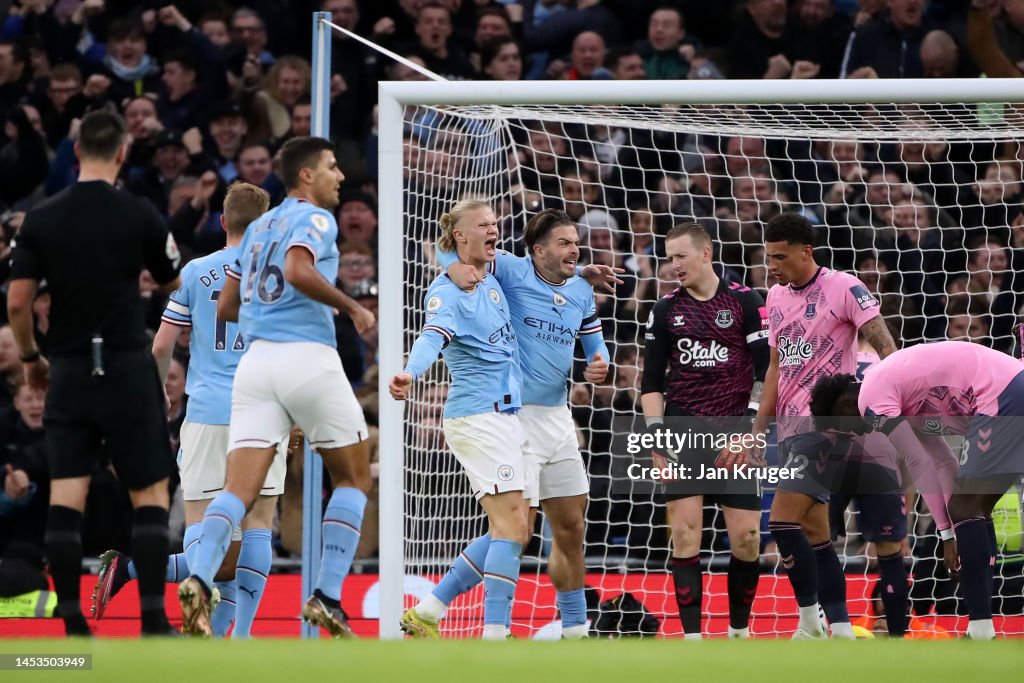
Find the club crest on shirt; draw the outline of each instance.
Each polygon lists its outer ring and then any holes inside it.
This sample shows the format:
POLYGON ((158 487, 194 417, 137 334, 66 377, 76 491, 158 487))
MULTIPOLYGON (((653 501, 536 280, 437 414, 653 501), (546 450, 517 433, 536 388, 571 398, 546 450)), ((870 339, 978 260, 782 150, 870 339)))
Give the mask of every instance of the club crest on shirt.
POLYGON ((804 314, 805 319, 813 319, 816 315, 816 303, 808 303, 806 308, 804 314))
POLYGON ((496 473, 499 479, 503 481, 509 481, 513 479, 515 474, 512 466, 505 464, 498 466, 496 473))
POLYGON ((566 303, 566 299, 560 294, 556 292, 553 295, 553 301, 556 306, 564 306, 566 303))
POLYGON ((805 361, 810 360, 813 356, 813 348, 810 342, 800 336, 793 340, 786 336, 779 336, 778 343, 779 362, 780 366, 787 366, 802 365, 805 361))
POLYGON ((734 321, 731 310, 718 310, 715 324, 719 327, 725 329, 731 327, 734 321))
POLYGON ((498 292, 494 289, 490 289, 489 294, 490 298, 495 305, 500 305, 501 298, 498 292))

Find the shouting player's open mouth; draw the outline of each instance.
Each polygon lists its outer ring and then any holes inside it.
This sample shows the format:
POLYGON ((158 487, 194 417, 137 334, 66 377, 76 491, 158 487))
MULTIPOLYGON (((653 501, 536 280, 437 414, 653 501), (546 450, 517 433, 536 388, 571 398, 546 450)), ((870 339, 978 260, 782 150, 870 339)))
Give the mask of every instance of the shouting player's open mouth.
POLYGON ((497 238, 489 238, 484 242, 485 251, 488 256, 494 256, 496 253, 496 246, 497 238))

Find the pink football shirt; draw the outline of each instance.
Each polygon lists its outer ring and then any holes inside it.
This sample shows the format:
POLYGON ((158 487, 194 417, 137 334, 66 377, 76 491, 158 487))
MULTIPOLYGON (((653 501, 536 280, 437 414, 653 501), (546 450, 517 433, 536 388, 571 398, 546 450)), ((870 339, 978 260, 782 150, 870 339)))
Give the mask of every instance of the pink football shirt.
POLYGON ((797 434, 814 431, 809 404, 812 387, 821 377, 844 373, 853 374, 856 368, 855 344, 858 328, 878 315, 878 302, 862 283, 851 275, 820 266, 815 276, 802 287, 774 285, 768 293, 767 302, 769 329, 769 345, 777 350, 779 357, 778 399, 776 409, 779 441, 797 434))
POLYGON ((961 341, 946 341, 930 344, 922 344, 900 350, 875 365, 865 376, 859 396, 859 407, 862 414, 869 410, 874 414, 888 416, 960 417, 965 419, 944 421, 947 430, 963 434, 972 416, 979 414, 993 416, 998 415, 998 398, 1015 376, 1024 371, 1019 360, 980 345, 961 341))

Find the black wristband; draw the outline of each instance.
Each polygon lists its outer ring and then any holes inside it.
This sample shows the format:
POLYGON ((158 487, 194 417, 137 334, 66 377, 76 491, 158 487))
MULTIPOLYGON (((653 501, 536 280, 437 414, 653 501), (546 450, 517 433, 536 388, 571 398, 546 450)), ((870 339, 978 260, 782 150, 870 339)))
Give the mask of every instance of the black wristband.
POLYGON ((22 363, 31 363, 36 361, 40 359, 41 354, 38 349, 26 355, 19 356, 22 363))

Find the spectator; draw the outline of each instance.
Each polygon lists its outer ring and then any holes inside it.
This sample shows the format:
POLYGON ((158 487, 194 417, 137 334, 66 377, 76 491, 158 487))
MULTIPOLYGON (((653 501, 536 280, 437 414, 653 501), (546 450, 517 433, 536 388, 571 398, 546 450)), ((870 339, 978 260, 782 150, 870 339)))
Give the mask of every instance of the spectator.
POLYGON ((786 0, 748 0, 735 29, 729 51, 730 77, 754 79, 765 78, 788 78, 792 71, 792 63, 795 46, 786 34, 786 0))
POLYGON ((253 139, 263 141, 282 138, 291 128, 291 111, 300 100, 308 97, 310 92, 311 68, 307 61, 298 57, 286 55, 275 62, 266 75, 262 90, 256 91, 256 82, 243 82, 242 108, 250 125, 250 134, 253 139))
POLYGON ((426 68, 450 80, 462 80, 474 78, 473 67, 465 53, 451 41, 452 31, 452 22, 451 13, 448 8, 436 1, 423 3, 417 15, 416 27, 417 43, 408 50, 423 59, 426 68))
MULTIPOLYGON (((561 50, 582 32, 591 31, 600 35, 606 44, 616 45, 621 42, 621 20, 599 0, 577 0, 575 8, 550 13, 543 21, 525 25, 523 32, 526 51, 530 53, 549 51, 553 52, 561 50)), ((537 2, 536 7, 541 7, 545 3, 537 2)), ((547 8, 551 8, 552 3, 546 3, 547 8)))
POLYGON ((0 411, 13 406, 15 391, 18 382, 23 376, 23 370, 13 332, 9 325, 2 325, 0 329, 0 411))
MULTIPOLYGON (((331 65, 332 100, 330 110, 330 127, 333 138, 357 139, 363 132, 375 96, 379 65, 379 54, 343 33, 334 32, 332 36, 331 65)), ((361 16, 357 0, 323 0, 320 4, 321 10, 331 12, 334 23, 350 31, 358 33, 361 16)))
POLYGON ((615 48, 608 51, 604 65, 615 80, 641 80, 646 79, 645 64, 640 54, 636 51, 624 48, 615 48))
POLYGON ((248 125, 239 106, 233 102, 227 101, 215 107, 210 115, 209 129, 210 137, 214 144, 213 161, 219 176, 224 183, 230 183, 238 176, 237 162, 242 143, 248 131, 248 125))
POLYGON ((1017 295, 1012 275, 1008 267, 1009 261, 1005 245, 994 239, 983 237, 969 244, 967 269, 968 275, 967 291, 973 304, 990 315, 992 336, 999 347, 1007 350, 1012 343, 1011 332, 1014 321, 1017 295))
POLYGON ((8 40, 0 40, 0 116, 7 116, 25 94, 29 74, 26 68, 28 59, 23 47, 14 41, 8 40))
POLYGON ((920 58, 924 78, 953 78, 958 75, 959 59, 959 49, 953 39, 947 32, 940 30, 933 30, 924 36, 920 48, 920 58))
POLYGON ((835 11, 834 0, 799 0, 795 11, 793 35, 801 46, 800 51, 801 59, 820 65, 819 78, 835 78, 839 76, 846 45, 853 27, 852 20, 844 13, 835 11))
POLYGON ((267 191, 271 198, 271 204, 274 205, 282 200, 285 194, 283 183, 273 172, 273 164, 271 150, 264 142, 248 142, 241 147, 238 157, 238 179, 257 186, 267 191))
POLYGON ((480 10, 477 16, 476 25, 473 38, 473 48, 469 57, 475 71, 483 74, 485 65, 481 57, 484 45, 489 42, 501 37, 514 38, 511 20, 506 10, 500 6, 489 6, 480 10))
POLYGON ((133 180, 143 175, 151 163, 154 152, 153 143, 164 127, 157 115, 157 109, 155 101, 149 96, 140 96, 128 100, 124 108, 124 113, 127 131, 132 136, 132 144, 122 172, 123 176, 126 180, 133 180))
POLYGON ((636 51, 642 56, 644 63, 644 72, 648 78, 660 80, 683 79, 687 77, 691 62, 700 46, 699 40, 687 35, 683 14, 678 8, 671 6, 664 6, 656 9, 650 16, 648 26, 647 39, 637 44, 636 51))
POLYGON ((342 195, 339 205, 337 217, 340 239, 346 242, 355 242, 365 244, 376 254, 377 248, 377 205, 372 196, 361 192, 347 192, 342 195))
POLYGON ((176 130, 168 129, 161 132, 154 140, 151 166, 142 174, 127 185, 130 192, 147 197, 162 214, 167 215, 168 201, 173 184, 189 167, 192 159, 201 160, 203 155, 202 150, 201 135, 197 129, 190 129, 186 137, 176 130))
POLYGON ((4 128, 8 141, 0 150, 0 200, 4 205, 11 206, 30 195, 46 180, 49 169, 48 154, 38 111, 30 105, 24 104, 12 110, 4 128))
POLYGON ((565 78, 569 80, 585 80, 610 78, 608 72, 603 68, 606 52, 604 40, 595 32, 587 31, 578 35, 573 41, 569 67, 565 74, 565 78))
POLYGON ((19 377, 14 389, 13 407, 0 411, 0 478, 2 485, 0 493, 0 549, 4 548, 13 540, 29 543, 37 547, 43 547, 49 498, 49 479, 43 425, 43 414, 46 392, 29 387, 23 377, 19 377))
POLYGON ((37 96, 31 100, 40 113, 48 145, 55 149, 61 140, 67 136, 73 119, 82 117, 90 101, 82 92, 82 72, 73 64, 59 64, 51 70, 47 83, 45 98, 37 96))
POLYGON ((219 50, 226 54, 231 44, 231 36, 229 32, 227 19, 221 13, 214 11, 203 15, 198 22, 200 32, 219 50))
POLYGON ((498 36, 487 41, 482 45, 479 56, 483 75, 493 80, 509 81, 522 79, 523 64, 519 46, 511 36, 498 36))
POLYGON ((176 6, 169 5, 159 9, 159 17, 162 24, 177 31, 179 40, 183 40, 188 46, 164 57, 164 71, 162 79, 166 89, 158 104, 161 121, 165 126, 185 130, 194 127, 205 128, 209 110, 219 101, 227 97, 226 62, 222 51, 217 48, 183 16, 176 6))
POLYGON ((924 13, 925 0, 888 0, 888 8, 859 28, 851 46, 847 68, 849 75, 864 67, 870 67, 879 78, 920 78, 924 74, 920 53, 923 38, 934 26, 924 13))
POLYGON ((104 75, 111 81, 107 92, 109 98, 115 102, 121 102, 127 98, 145 93, 154 93, 162 91, 159 64, 147 53, 147 40, 143 25, 135 19, 117 19, 111 22, 107 36, 106 56, 103 60, 104 75))
MULTIPOLYGON (((1014 52, 1012 57, 1001 49, 992 17, 991 10, 996 9, 995 0, 972 0, 968 9, 967 30, 967 44, 970 56, 983 73, 989 77, 1008 78, 1019 78, 1024 71, 1016 62, 1020 59, 1014 52)), ((1012 20, 1014 24, 1021 25, 1020 20, 1024 14, 1024 7, 1016 0, 1006 3, 1007 7, 1013 7, 1007 14, 1016 18, 1012 20)))
POLYGON ((1001 6, 1002 12, 995 22, 995 28, 998 44, 1008 59, 1019 67, 1024 70, 1024 0, 1002 0, 1001 6))
POLYGON ((261 69, 268 69, 274 62, 274 56, 266 50, 268 40, 266 26, 260 15, 248 7, 241 7, 232 14, 231 25, 232 41, 243 49, 246 58, 254 58, 261 69))

